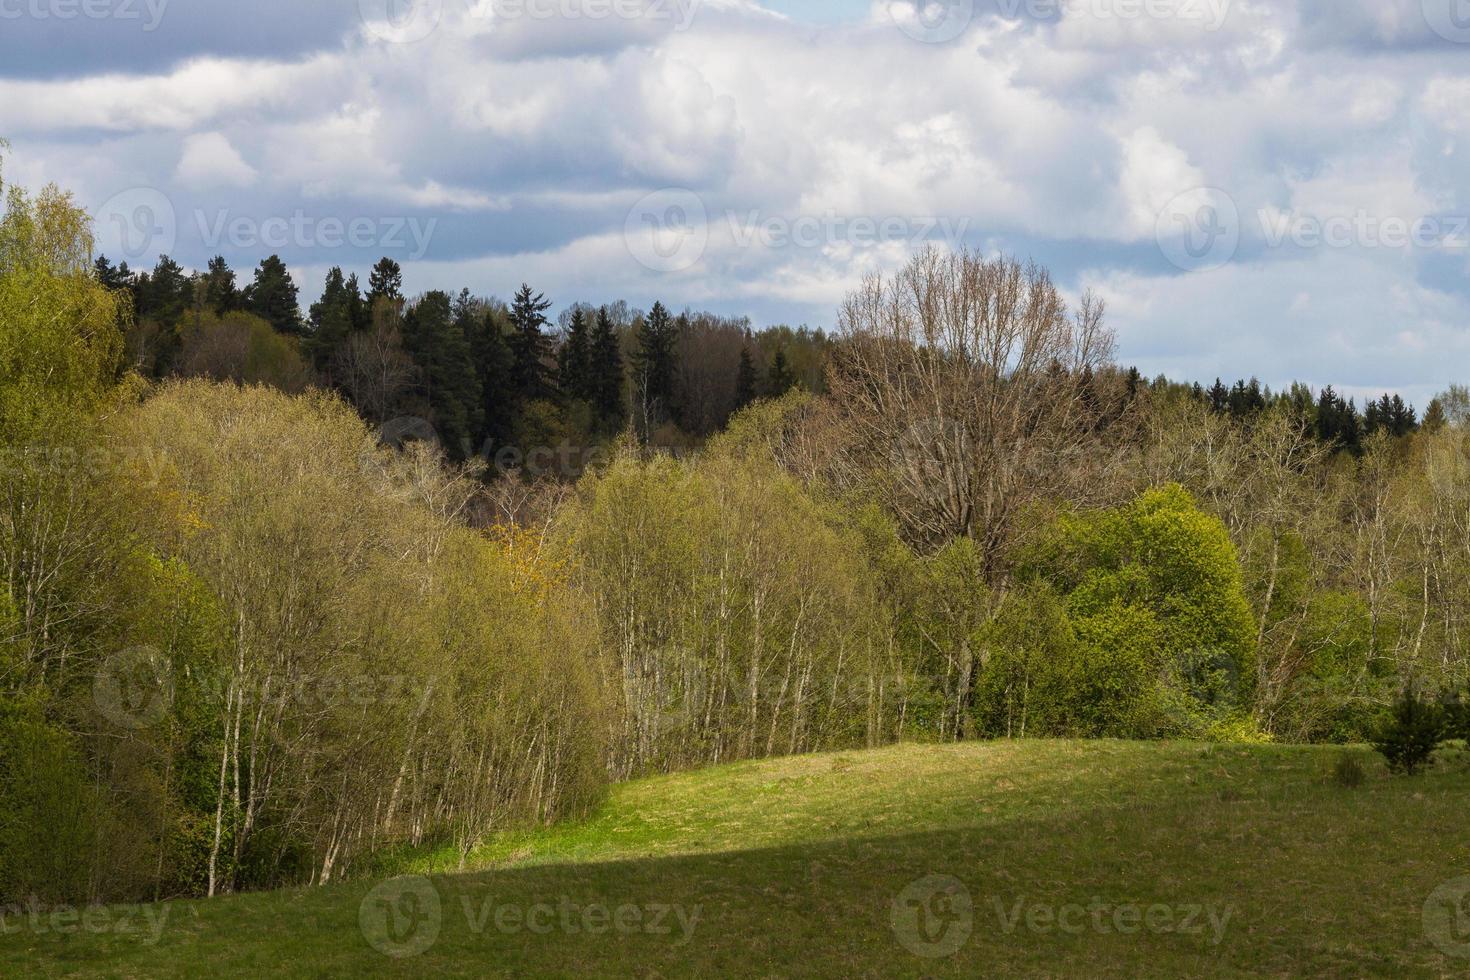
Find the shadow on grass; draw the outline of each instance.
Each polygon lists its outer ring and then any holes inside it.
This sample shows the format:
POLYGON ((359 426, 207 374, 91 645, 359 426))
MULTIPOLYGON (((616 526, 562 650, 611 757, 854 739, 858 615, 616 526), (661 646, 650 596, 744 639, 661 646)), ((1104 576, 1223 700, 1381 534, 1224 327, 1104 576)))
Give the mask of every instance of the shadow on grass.
POLYGON ((644 976, 852 976, 1353 974, 1438 975, 1468 965, 1445 957, 1424 937, 1420 911, 1434 887, 1470 867, 1462 826, 1464 781, 1428 794, 1394 787, 1351 796, 1318 785, 1288 799, 1190 800, 1095 810, 1060 807, 1047 817, 985 822, 945 829, 698 855, 528 867, 471 874, 234 897, 223 901, 174 903, 160 942, 146 947, 136 935, 13 934, 0 943, 0 965, 30 973, 135 976, 265 975, 644 976), (936 892, 931 875, 954 879, 936 892))

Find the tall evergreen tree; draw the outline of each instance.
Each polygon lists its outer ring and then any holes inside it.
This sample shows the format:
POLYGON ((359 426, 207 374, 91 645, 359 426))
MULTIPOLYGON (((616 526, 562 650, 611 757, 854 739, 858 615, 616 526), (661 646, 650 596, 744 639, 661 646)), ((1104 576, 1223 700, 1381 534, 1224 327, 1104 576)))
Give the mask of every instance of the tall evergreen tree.
POLYGON ((603 431, 614 432, 622 427, 625 411, 624 391, 625 375, 620 341, 607 307, 603 305, 598 312, 592 340, 591 369, 594 406, 603 431))
MULTIPOLYGON (((426 294, 408 309, 404 318, 404 346, 419 368, 433 419, 444 449, 451 458, 462 459, 474 452, 473 440, 481 426, 482 412, 480 383, 462 321, 464 310, 456 317, 456 304, 443 291, 433 291, 426 294)), ((467 291, 461 298, 468 303, 467 291)))
POLYGON ((361 305, 361 297, 356 294, 356 277, 349 282, 339 267, 333 267, 327 275, 321 298, 310 307, 309 317, 311 332, 306 347, 317 369, 330 375, 333 358, 347 341, 355 326, 354 319, 356 308, 361 305))
POLYGON ((480 385, 481 399, 480 428, 476 435, 477 446, 492 456, 496 449, 512 444, 518 407, 512 380, 513 358, 507 339, 502 311, 485 306, 463 320, 461 324, 468 337, 471 355, 480 385))
POLYGON ((1216 414, 1223 414, 1229 409, 1229 390, 1223 384, 1221 379, 1217 377, 1215 383, 1208 391, 1208 401, 1211 408, 1216 414))
POLYGON ((269 322, 279 333, 295 335, 302 333, 302 320, 298 302, 298 290, 284 262, 275 254, 261 262, 256 271, 252 284, 246 288, 244 296, 246 308, 269 322))
POLYGON ((94 261, 94 273, 98 281, 107 289, 114 290, 131 289, 133 285, 133 277, 125 261, 119 266, 113 266, 105 255, 101 255, 94 261))
POLYGON ((678 328, 661 302, 656 302, 641 324, 638 333, 639 348, 635 355, 634 367, 639 399, 644 415, 644 423, 651 426, 666 419, 676 418, 676 408, 674 404, 678 328))
MULTIPOLYGON (((779 347, 775 353, 768 373, 767 386, 769 395, 774 398, 780 397, 788 392, 797 384, 797 380, 791 367, 784 347, 779 347)), ((1084 381, 1084 392, 1091 392, 1091 379, 1090 374, 1084 381)))
POLYGON ((758 379, 750 347, 748 343, 742 347, 736 376, 735 407, 737 411, 751 404, 757 398, 758 379))
POLYGON ((228 265, 223 256, 216 256, 209 261, 207 271, 204 276, 204 300, 206 307, 216 314, 221 315, 239 309, 241 301, 240 292, 237 287, 235 273, 228 265))
POLYGON ((550 347, 550 342, 544 330, 549 322, 545 315, 551 304, 542 294, 534 293, 529 285, 524 283, 515 296, 510 313, 512 331, 509 340, 512 357, 512 383, 514 391, 521 404, 532 400, 549 397, 552 392, 547 365, 550 347))
POLYGON ((585 313, 579 306, 573 310, 563 344, 558 353, 560 389, 565 398, 591 402, 595 400, 595 387, 592 371, 592 337, 585 313))
POLYGON ((402 271, 399 263, 385 256, 376 263, 370 273, 367 304, 370 309, 372 302, 381 297, 393 300, 403 300, 402 287, 402 271))

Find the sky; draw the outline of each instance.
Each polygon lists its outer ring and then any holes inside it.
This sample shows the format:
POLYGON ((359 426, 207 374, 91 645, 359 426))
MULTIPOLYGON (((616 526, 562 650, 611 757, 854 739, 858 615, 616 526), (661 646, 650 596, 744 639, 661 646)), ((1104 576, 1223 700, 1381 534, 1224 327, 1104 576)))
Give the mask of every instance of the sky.
POLYGON ((507 297, 525 280, 556 302, 654 302, 831 330, 842 298, 868 274, 893 271, 922 246, 1011 255, 1045 264, 1073 302, 1089 289, 1105 299, 1121 362, 1184 381, 1257 376, 1274 387, 1296 380, 1357 395, 1398 391, 1421 405, 1450 382, 1470 380, 1470 0, 249 0, 0 0, 0 137, 9 141, 3 177, 26 186, 60 183, 95 215, 100 251, 145 268, 163 251, 195 269, 219 253, 244 274, 269 253, 286 259, 309 302, 332 265, 362 274, 383 254, 404 264, 407 292, 443 289, 507 297))

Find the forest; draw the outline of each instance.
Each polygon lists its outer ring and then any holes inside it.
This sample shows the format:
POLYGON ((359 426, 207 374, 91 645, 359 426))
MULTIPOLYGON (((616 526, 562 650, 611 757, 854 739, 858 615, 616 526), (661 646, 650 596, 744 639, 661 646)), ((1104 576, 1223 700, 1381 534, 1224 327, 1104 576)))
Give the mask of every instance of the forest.
POLYGON ((402 268, 385 258, 361 280, 336 268, 306 312, 288 268, 269 256, 243 284, 221 258, 194 274, 167 258, 139 273, 95 255, 89 217, 65 191, 7 186, 0 228, 0 567, 0 901, 149 901, 329 881, 379 872, 416 848, 451 845, 463 860, 492 833, 584 815, 615 781, 736 760, 895 743, 1052 737, 1363 743, 1403 691, 1458 692, 1470 681, 1470 390, 1453 386, 1419 413, 1391 393, 1360 407, 1334 390, 1148 379, 1119 363, 1105 308, 1091 295, 1070 302, 1041 265, 1002 256, 928 250, 853 289, 827 331, 773 327, 692 311, 572 302, 551 322, 552 302, 525 284, 506 303, 465 291, 404 296, 402 268))

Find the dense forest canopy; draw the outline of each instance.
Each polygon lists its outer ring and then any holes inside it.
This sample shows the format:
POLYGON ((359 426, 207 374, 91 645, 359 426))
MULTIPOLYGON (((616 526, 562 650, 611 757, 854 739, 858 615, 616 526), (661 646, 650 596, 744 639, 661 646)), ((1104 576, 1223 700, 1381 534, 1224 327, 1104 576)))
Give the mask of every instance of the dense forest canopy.
POLYGON ((8 188, 0 232, 0 435, 5 461, 0 540, 0 901, 158 898, 340 879, 407 849, 451 845, 463 859, 490 833, 585 813, 611 779, 777 754, 913 740, 1055 736, 1315 741, 1362 741, 1401 689, 1458 690, 1470 679, 1470 392, 1454 387, 1418 414, 1392 393, 1360 407, 1331 389, 1149 380, 1118 364, 1104 306, 1092 296, 1070 305, 1041 265, 968 253, 920 252, 895 275, 871 277, 847 299, 830 334, 610 301, 564 308, 523 284, 507 303, 465 291, 404 296, 402 269, 388 258, 360 277, 337 268, 304 314, 290 269, 268 256, 245 283, 219 258, 193 274, 166 257, 145 273, 94 256, 88 218, 63 191, 8 188))

